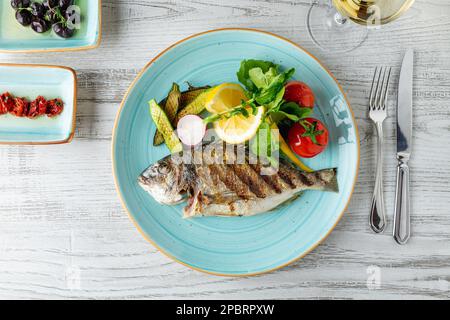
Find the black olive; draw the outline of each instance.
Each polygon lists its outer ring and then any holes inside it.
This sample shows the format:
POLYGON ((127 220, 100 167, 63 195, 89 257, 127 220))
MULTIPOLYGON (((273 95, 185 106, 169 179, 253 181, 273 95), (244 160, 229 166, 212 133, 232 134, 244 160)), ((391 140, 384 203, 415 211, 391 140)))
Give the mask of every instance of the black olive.
POLYGON ((46 9, 44 5, 40 3, 34 2, 31 5, 31 11, 32 15, 33 15, 39 18, 44 18, 46 11, 46 9))
POLYGON ((35 17, 33 20, 31 24, 31 28, 36 32, 39 33, 43 33, 47 32, 50 28, 50 24, 45 20, 44 19, 35 17))
POLYGON ((65 10, 70 6, 74 4, 74 0, 59 0, 59 6, 64 10, 65 10))
POLYGON ((20 24, 24 26, 28 26, 31 24, 32 20, 32 14, 27 10, 20 10, 16 11, 16 19, 20 24))
POLYGON ((30 6, 31 2, 31 0, 11 0, 11 5, 14 9, 27 8, 30 6))
POLYGON ((74 29, 71 29, 61 23, 57 23, 53 25, 53 31, 59 36, 63 38, 69 38, 73 36, 74 34, 74 29))
POLYGON ((59 0, 46 0, 42 3, 48 8, 53 8, 58 6, 59 4, 59 0))
POLYGON ((63 28, 64 28, 63 24, 59 22, 60 23, 57 23, 53 24, 52 28, 53 30, 58 36, 63 37, 63 28))

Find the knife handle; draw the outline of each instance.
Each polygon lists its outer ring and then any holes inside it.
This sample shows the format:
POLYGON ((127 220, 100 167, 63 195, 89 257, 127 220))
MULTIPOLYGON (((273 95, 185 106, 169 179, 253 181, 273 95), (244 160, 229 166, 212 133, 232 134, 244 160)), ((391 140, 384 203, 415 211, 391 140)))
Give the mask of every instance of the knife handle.
POLYGON ((394 228, 393 235, 398 244, 403 245, 407 243, 410 237, 410 199, 409 188, 410 172, 408 164, 408 160, 400 156, 398 165, 397 170, 397 182, 395 199, 394 228))

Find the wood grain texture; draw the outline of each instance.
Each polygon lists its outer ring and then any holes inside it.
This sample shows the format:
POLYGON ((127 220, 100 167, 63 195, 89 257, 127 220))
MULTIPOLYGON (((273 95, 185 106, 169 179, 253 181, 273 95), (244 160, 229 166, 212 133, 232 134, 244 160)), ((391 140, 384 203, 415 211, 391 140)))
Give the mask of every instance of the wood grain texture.
MULTIPOLYGON (((217 299, 263 298, 392 299, 450 299, 450 123, 450 2, 446 0, 417 0, 412 9, 398 21, 371 32, 364 45, 352 52, 342 55, 325 54, 314 46, 306 32, 305 19, 310 1, 224 0, 103 0, 104 39, 100 49, 85 52, 37 54, 1 54, 0 62, 61 64, 77 69, 79 77, 79 108, 75 141, 70 145, 37 147, 0 146, 0 298, 77 298, 217 299), (357 119, 361 137, 361 171, 352 201, 344 217, 334 232, 319 248, 299 262, 274 273, 252 278, 223 278, 202 274, 173 262, 157 251, 141 237, 120 205, 111 174, 110 143, 114 119, 124 93, 140 69, 161 50, 193 33, 221 27, 252 27, 274 32, 294 40, 319 57, 335 75, 347 93, 357 119), (374 235, 368 228, 368 214, 374 179, 374 131, 366 116, 367 97, 374 67, 385 64, 395 66, 394 83, 398 80, 400 62, 406 47, 416 48, 417 64, 415 76, 414 153, 411 163, 412 179, 413 237, 406 247, 397 246, 388 231, 383 235, 374 235), (368 289, 368 269, 371 265, 381 269, 381 286, 368 289)), ((396 93, 393 86, 389 101, 389 117, 386 123, 385 192, 391 230, 395 177, 395 119, 396 93)))

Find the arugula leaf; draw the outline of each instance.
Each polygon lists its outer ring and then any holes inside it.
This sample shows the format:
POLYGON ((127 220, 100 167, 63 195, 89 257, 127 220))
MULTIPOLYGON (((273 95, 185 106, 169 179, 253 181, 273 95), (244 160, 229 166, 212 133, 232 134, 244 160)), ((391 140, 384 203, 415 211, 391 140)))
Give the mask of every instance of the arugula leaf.
POLYGON ((203 122, 207 124, 212 123, 224 118, 228 119, 237 115, 242 115, 247 118, 251 115, 248 109, 252 108, 251 109, 251 114, 256 115, 257 111, 257 107, 255 106, 253 102, 249 101, 245 102, 244 100, 243 104, 231 109, 221 113, 215 114, 213 114, 203 119, 203 122))
POLYGON ((250 78, 250 70, 257 68, 261 69, 261 71, 263 74, 267 73, 272 67, 276 71, 278 66, 269 61, 255 60, 243 60, 241 63, 240 69, 237 74, 238 79, 245 87, 248 91, 253 92, 257 92, 258 88, 255 84, 250 78))
POLYGON ((293 114, 290 114, 283 111, 277 111, 278 115, 283 116, 286 118, 287 118, 292 121, 297 122, 301 119, 301 118, 293 114))
POLYGON ((221 119, 222 117, 222 115, 220 114, 214 114, 212 115, 207 117, 203 119, 203 122, 206 124, 212 123, 217 121, 221 119))
POLYGON ((285 87, 283 87, 278 93, 273 101, 268 104, 267 105, 267 113, 269 113, 279 111, 280 108, 284 101, 283 99, 284 97, 285 91, 285 87))
POLYGON ((310 108, 300 107, 297 103, 293 102, 288 102, 281 105, 280 110, 281 111, 285 113, 294 115, 301 119, 305 118, 311 115, 312 113, 312 109, 310 108))
POLYGON ((283 103, 277 108, 272 110, 271 116, 272 120, 277 123, 281 121, 286 118, 294 122, 297 122, 311 115, 313 109, 301 107, 297 104, 293 102, 286 102, 288 103, 283 103))

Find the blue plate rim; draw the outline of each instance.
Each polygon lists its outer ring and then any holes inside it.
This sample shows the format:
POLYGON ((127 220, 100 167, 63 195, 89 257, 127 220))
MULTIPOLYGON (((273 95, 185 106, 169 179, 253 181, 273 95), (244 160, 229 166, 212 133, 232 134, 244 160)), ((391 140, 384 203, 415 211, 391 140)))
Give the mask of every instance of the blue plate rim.
POLYGON ((242 277, 255 276, 270 273, 284 268, 292 264, 301 259, 317 248, 332 232, 338 224, 347 210, 354 192, 355 187, 359 172, 360 162, 360 138, 355 116, 348 99, 343 89, 335 77, 328 68, 321 63, 320 60, 307 50, 298 44, 282 36, 266 31, 250 28, 219 28, 197 33, 176 42, 158 54, 148 63, 144 67, 138 74, 127 90, 121 103, 113 126, 111 149, 112 169, 115 187, 121 203, 131 221, 144 238, 158 250, 167 257, 174 261, 191 269, 204 273, 217 276, 230 277, 242 277), (325 235, 299 256, 274 268, 252 273, 231 274, 215 272, 190 265, 180 260, 171 254, 161 249, 159 245, 145 233, 130 212, 120 190, 116 171, 115 151, 117 139, 116 134, 119 121, 123 108, 128 99, 130 93, 137 83, 148 69, 152 65, 165 54, 171 50, 187 41, 207 34, 224 32, 228 31, 245 32, 253 32, 274 37, 286 42, 294 46, 305 53, 317 62, 330 76, 336 84, 348 106, 352 121, 354 125, 357 150, 357 158, 354 177, 351 190, 346 204, 335 223, 325 235))
POLYGON ((0 63, 0 67, 7 66, 5 67, 34 68, 45 68, 62 69, 68 71, 72 74, 74 86, 73 108, 72 117, 72 125, 71 130, 68 137, 63 140, 38 142, 34 141, 21 142, 9 141, 0 141, 0 145, 49 145, 66 144, 71 143, 73 139, 75 134, 76 126, 77 102, 77 75, 75 70, 69 67, 65 66, 52 65, 40 64, 24 64, 4 63, 0 63))
POLYGON ((0 48, 0 53, 31 53, 54 52, 58 52, 81 51, 95 49, 99 47, 101 43, 102 39, 102 0, 98 0, 98 6, 99 4, 98 13, 98 31, 96 41, 94 44, 90 45, 73 47, 63 48, 53 48, 31 49, 5 49, 0 48))

